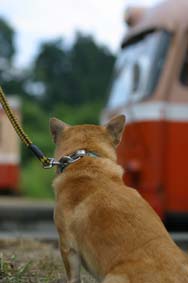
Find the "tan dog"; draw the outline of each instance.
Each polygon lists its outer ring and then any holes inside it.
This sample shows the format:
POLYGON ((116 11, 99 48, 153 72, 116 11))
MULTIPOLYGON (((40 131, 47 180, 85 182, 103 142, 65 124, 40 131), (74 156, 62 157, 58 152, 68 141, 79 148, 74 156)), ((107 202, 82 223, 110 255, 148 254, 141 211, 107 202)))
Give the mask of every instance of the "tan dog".
POLYGON ((86 150, 86 156, 82 157, 64 168, 63 172, 59 172, 53 183, 56 195, 55 221, 60 239, 60 247, 67 274, 67 281, 73 283, 80 283, 80 265, 83 264, 88 271, 96 278, 104 283, 188 283, 188 263, 184 254, 171 239, 159 218, 153 210, 139 194, 136 190, 125 186, 122 180, 122 168, 116 164, 116 146, 120 142, 125 120, 123 115, 113 119, 105 126, 86 125, 76 126, 69 126, 53 117, 50 121, 50 127, 56 146, 55 158, 59 160, 63 155, 71 155, 79 150, 86 150))

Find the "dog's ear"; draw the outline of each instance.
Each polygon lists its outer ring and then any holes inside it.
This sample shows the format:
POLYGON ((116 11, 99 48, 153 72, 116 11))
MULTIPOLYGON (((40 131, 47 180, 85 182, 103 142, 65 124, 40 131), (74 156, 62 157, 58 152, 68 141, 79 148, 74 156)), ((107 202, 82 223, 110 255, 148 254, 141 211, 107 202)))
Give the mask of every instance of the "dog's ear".
POLYGON ((69 125, 56 118, 50 118, 49 123, 50 128, 50 132, 51 132, 54 143, 58 142, 57 141, 57 138, 59 134, 65 130, 65 129, 69 127, 69 125))
POLYGON ((112 136, 114 144, 117 146, 120 143, 124 128, 126 119, 124 115, 120 115, 118 116, 113 118, 106 124, 106 128, 109 134, 112 136))

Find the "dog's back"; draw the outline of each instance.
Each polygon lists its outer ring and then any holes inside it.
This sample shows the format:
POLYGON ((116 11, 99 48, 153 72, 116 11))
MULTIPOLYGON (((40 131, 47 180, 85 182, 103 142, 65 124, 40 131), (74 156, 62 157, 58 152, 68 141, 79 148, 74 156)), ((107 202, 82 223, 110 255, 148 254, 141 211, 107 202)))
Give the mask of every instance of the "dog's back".
POLYGON ((174 243, 171 239, 160 220, 153 210, 134 189, 126 187, 122 180, 122 168, 116 164, 115 147, 119 142, 123 126, 123 116, 113 120, 105 127, 87 125, 70 127, 55 120, 51 122, 52 133, 57 145, 56 158, 60 159, 62 155, 66 155, 74 152, 80 148, 96 154, 85 156, 66 168, 63 173, 58 175, 54 182, 57 202, 55 212, 55 221, 60 237, 60 243, 69 282, 79 282, 79 266, 81 262, 96 278, 103 279, 105 283, 172 283, 188 283, 188 262, 185 256, 174 243))

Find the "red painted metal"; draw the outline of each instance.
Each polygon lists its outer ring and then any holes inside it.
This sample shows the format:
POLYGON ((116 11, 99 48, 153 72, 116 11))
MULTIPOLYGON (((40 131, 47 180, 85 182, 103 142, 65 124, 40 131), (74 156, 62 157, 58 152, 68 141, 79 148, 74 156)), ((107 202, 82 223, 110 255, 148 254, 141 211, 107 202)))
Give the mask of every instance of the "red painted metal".
MULTIPOLYGON (((0 192, 11 192, 15 193, 19 192, 20 176, 20 150, 19 141, 16 133, 1 106, 0 107, 0 192)), ((20 119, 20 104, 18 99, 14 97, 9 97, 8 100, 11 107, 14 113, 17 117, 17 119, 20 119)))
POLYGON ((1 190, 5 191, 6 190, 14 192, 18 192, 19 190, 20 173, 20 169, 19 165, 4 164, 0 164, 0 192, 1 190))

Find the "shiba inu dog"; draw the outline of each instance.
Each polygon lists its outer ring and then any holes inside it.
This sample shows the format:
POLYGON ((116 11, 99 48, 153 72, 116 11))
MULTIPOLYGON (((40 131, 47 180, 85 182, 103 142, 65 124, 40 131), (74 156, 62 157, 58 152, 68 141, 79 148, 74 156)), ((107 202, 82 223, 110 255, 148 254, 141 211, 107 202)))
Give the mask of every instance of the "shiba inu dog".
POLYGON ((84 125, 70 126, 55 118, 50 119, 50 129, 56 146, 55 155, 56 160, 66 160, 58 170, 57 175, 53 183, 56 197, 55 222, 60 237, 60 248, 66 270, 68 283, 80 283, 80 268, 81 264, 98 280, 106 283, 188 283, 188 263, 187 258, 171 239, 158 216, 136 190, 125 186, 122 179, 123 170, 116 162, 116 147, 120 142, 125 122, 125 117, 121 115, 114 118, 104 126, 90 125, 84 125))

